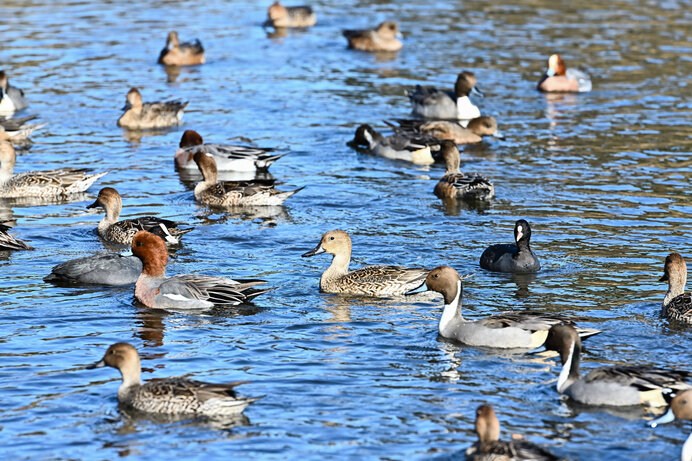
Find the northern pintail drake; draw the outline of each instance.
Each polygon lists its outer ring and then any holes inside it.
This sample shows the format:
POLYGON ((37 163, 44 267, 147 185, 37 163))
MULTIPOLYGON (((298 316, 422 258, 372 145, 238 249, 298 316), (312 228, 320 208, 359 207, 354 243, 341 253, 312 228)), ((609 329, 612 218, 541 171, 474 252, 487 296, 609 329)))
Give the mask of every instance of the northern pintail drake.
MULTIPOLYGON (((692 420, 692 390, 686 390, 673 395, 666 413, 662 416, 650 422, 649 425, 652 427, 671 422, 675 420, 692 420)), ((692 461, 692 433, 683 444, 681 455, 681 461, 692 461)))
POLYGON ((96 181, 108 173, 106 172, 89 175, 85 169, 65 168, 42 171, 31 171, 13 174, 16 158, 16 151, 9 142, 0 140, 0 197, 32 197, 51 198, 62 197, 86 191, 96 181))
POLYGON ((363 51, 374 52, 392 52, 400 50, 404 44, 400 41, 401 35, 397 23, 392 21, 383 21, 375 29, 355 30, 343 30, 343 36, 347 39, 349 48, 363 51))
POLYGON ((450 140, 443 140, 440 148, 442 157, 446 166, 446 172, 436 185, 434 189, 435 195, 443 199, 482 200, 491 200, 494 196, 494 185, 486 178, 478 173, 462 173, 459 168, 460 162, 460 153, 455 143, 450 140))
POLYGON ((692 388, 689 382, 692 378, 692 373, 685 371, 634 365, 597 368, 591 371, 582 379, 579 372, 581 348, 581 341, 575 329, 568 325, 554 325, 550 330, 544 348, 560 353, 562 368, 557 383, 557 391, 570 397, 577 402, 589 405, 632 406, 641 404, 652 407, 667 405, 663 395, 671 391, 678 391, 692 388))
POLYGON ((284 156, 271 153, 272 148, 259 148, 239 145, 213 144, 204 144, 203 137, 193 130, 186 130, 183 134, 174 158, 177 169, 197 171, 198 167, 193 160, 194 153, 200 151, 210 155, 214 158, 218 171, 255 172, 265 172, 275 161, 284 156))
POLYGON ((278 28, 307 28, 315 25, 317 20, 316 16, 313 10, 310 6, 283 6, 277 0, 269 7, 267 12, 268 18, 263 25, 278 28))
POLYGON ((462 71, 457 78, 453 92, 417 85, 415 90, 406 92, 412 104, 413 113, 424 118, 435 119, 460 120, 464 127, 470 120, 481 116, 480 110, 470 101, 469 96, 472 91, 482 96, 482 92, 476 87, 477 81, 475 76, 472 72, 462 71))
POLYGON ((103 208, 106 213, 105 217, 99 222, 97 230, 100 237, 109 242, 126 245, 130 245, 135 234, 142 229, 148 231, 161 230, 165 235, 165 243, 178 245, 181 236, 193 230, 193 228, 179 228, 181 224, 174 221, 151 216, 145 216, 118 221, 122 208, 122 198, 115 188, 105 187, 100 190, 95 201, 86 207, 89 209, 99 207, 103 208))
POLYGON ((136 130, 141 130, 161 128, 176 126, 180 124, 182 120, 184 110, 189 102, 179 100, 162 102, 151 102, 143 103, 141 94, 137 88, 131 88, 127 94, 126 99, 126 104, 123 108, 125 111, 118 120, 118 126, 129 129, 136 130))
POLYGON ((10 227, 3 223, 0 223, 0 251, 15 250, 33 250, 33 248, 25 242, 15 237, 9 233, 10 227))
POLYGON ((480 260, 480 267, 484 269, 497 272, 518 273, 534 273, 539 271, 541 266, 539 260, 530 248, 531 228, 526 220, 521 219, 515 222, 514 232, 515 244, 497 244, 489 246, 482 254, 480 260))
POLYGON ((538 90, 546 92, 587 92, 592 90, 592 84, 590 78, 587 74, 582 71, 571 68, 567 69, 563 60, 557 53, 550 56, 548 63, 548 69, 538 84, 538 90))
POLYGON ((476 443, 466 450, 466 461, 556 461, 560 459, 545 449, 526 440, 522 437, 517 438, 513 436, 512 440, 508 442, 500 440, 500 424, 492 405, 484 404, 477 408, 476 413, 475 428, 478 439, 476 443))
POLYGON ((482 141, 484 136, 490 136, 501 139, 505 138, 498 129, 496 120, 490 116, 480 116, 469 121, 465 128, 458 121, 442 120, 435 120, 427 121, 423 120, 401 119, 396 120, 399 125, 394 127, 395 131, 403 133, 418 133, 431 136, 441 140, 449 139, 458 145, 478 143, 482 141))
POLYGON ((309 257, 324 253, 332 254, 333 258, 330 266, 323 273, 320 279, 320 288, 321 292, 363 296, 384 297, 401 296, 421 286, 424 282, 428 270, 421 268, 410 268, 398 266, 384 265, 368 266, 349 272, 349 267, 352 249, 351 239, 347 232, 340 230, 333 230, 324 234, 320 242, 314 249, 303 254, 302 257, 309 257))
POLYGON ((142 271, 135 284, 135 298, 149 308, 172 309, 203 309, 215 306, 231 306, 249 302, 254 298, 270 290, 253 288, 264 283, 267 281, 256 279, 240 279, 236 280, 220 277, 201 275, 177 275, 169 278, 165 275, 168 256, 166 246, 162 239, 155 235, 146 231, 138 231, 132 242, 132 253, 142 261, 142 271))
POLYGON ((158 63, 168 66, 186 66, 203 64, 205 61, 205 51, 199 39, 189 42, 180 43, 177 32, 173 31, 168 33, 166 45, 161 51, 158 59, 158 63))
POLYGON ((662 304, 661 316, 668 319, 683 323, 692 324, 692 293, 684 292, 687 276, 687 267, 685 262, 681 255, 677 253, 671 253, 666 258, 664 266, 664 274, 659 281, 668 281, 669 287, 662 304))
POLYGON ((218 173, 214 156, 198 150, 193 157, 204 179, 194 187, 194 196, 197 201, 204 204, 216 207, 261 206, 275 206, 282 205, 285 200, 302 189, 302 187, 292 191, 283 192, 273 188, 273 180, 264 180, 229 182, 217 182, 218 173))
POLYGON ((116 369, 121 373, 122 381, 117 393, 117 397, 120 404, 145 413, 215 417, 225 417, 238 415, 250 404, 259 399, 239 397, 233 388, 247 382, 235 382, 224 384, 214 384, 178 377, 154 379, 144 383, 141 382, 141 366, 139 354, 133 346, 127 343, 115 343, 110 346, 101 360, 86 367, 87 370, 109 366, 116 369))
POLYGON ((28 107, 28 103, 24 96, 24 92, 20 89, 10 85, 8 77, 4 70, 0 70, 0 114, 10 114, 28 107))
POLYGON ((419 165, 429 165, 434 163, 431 148, 429 143, 439 143, 434 138, 430 139, 424 139, 419 135, 411 135, 398 133, 385 137, 367 124, 363 124, 357 128, 353 140, 349 145, 360 146, 367 146, 370 152, 374 154, 388 159, 406 161, 419 165))
MULTIPOLYGON (((456 270, 447 266, 440 266, 429 272, 422 287, 414 292, 425 290, 436 291, 444 296, 444 309, 438 325, 440 336, 459 341, 470 346, 500 348, 518 348, 527 349, 539 347, 545 343, 549 330, 555 325, 569 324, 574 325, 573 320, 566 316, 529 311, 506 311, 477 320, 466 320, 462 314, 462 304, 463 290, 462 279, 456 270)), ((585 339, 599 333, 601 330, 580 328, 579 332, 585 339)))

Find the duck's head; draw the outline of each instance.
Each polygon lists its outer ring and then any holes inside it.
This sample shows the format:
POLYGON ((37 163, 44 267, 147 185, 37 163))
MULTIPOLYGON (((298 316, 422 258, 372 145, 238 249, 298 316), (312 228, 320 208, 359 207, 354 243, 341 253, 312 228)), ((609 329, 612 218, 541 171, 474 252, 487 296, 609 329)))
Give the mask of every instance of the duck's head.
POLYGON ((287 9, 276 0, 268 9, 268 18, 272 21, 276 21, 287 17, 288 15, 287 9))
POLYGON ((674 252, 669 254, 665 259, 663 276, 658 281, 668 281, 670 285, 674 285, 676 286, 680 285, 685 286, 687 278, 687 266, 682 256, 678 253, 674 252))
POLYGON ((93 208, 100 207, 108 211, 111 210, 115 210, 120 211, 122 207, 122 200, 119 194, 116 189, 109 187, 105 187, 100 190, 96 199, 93 203, 89 204, 86 208, 89 209, 93 208))
POLYGON ((181 148, 185 148, 204 144, 202 136, 193 130, 186 130, 183 134, 180 141, 179 146, 181 148))
POLYGON ((166 47, 169 51, 170 50, 178 46, 179 46, 179 40, 178 35, 176 31, 170 31, 167 36, 166 47))
POLYGON ((480 136, 492 136, 497 138, 504 139, 504 136, 499 132, 496 120, 491 116, 480 116, 469 121, 467 128, 474 133, 480 136))
POLYGON ((133 107, 138 107, 142 105, 142 98, 141 94, 137 88, 133 87, 128 92, 126 96, 126 105, 121 109, 127 110, 133 107))
POLYGON ((351 240, 349 235, 345 231, 339 230, 332 230, 327 232, 323 235, 319 244, 314 249, 303 254, 302 257, 309 257, 326 252, 335 255, 341 255, 345 254, 350 256, 351 252, 351 240))
POLYGON ((483 404, 477 408, 476 412, 475 429, 480 443, 482 444, 499 440, 500 430, 500 424, 492 406, 488 404, 483 404))
POLYGON ((558 54, 554 54, 549 57, 548 64, 548 69, 545 75, 552 76, 566 76, 566 67, 564 61, 558 54))
POLYGON ((555 351, 560 355, 563 365, 567 362, 573 345, 575 346, 576 350, 580 350, 581 346, 581 341, 577 331, 573 326, 565 324, 557 324, 550 328, 544 344, 545 349, 555 351))
POLYGON ((142 261, 143 266, 142 273, 149 276, 156 277, 161 277, 165 276, 165 270, 168 259, 168 252, 164 240, 154 234, 147 231, 141 230, 136 233, 131 244, 131 250, 134 255, 142 261))
POLYGON ((401 34, 397 23, 393 21, 385 21, 380 23, 376 29, 376 33, 382 38, 387 39, 401 38, 401 34))
POLYGON ((465 96, 469 96, 472 92, 480 96, 484 96, 483 92, 477 87, 477 80, 474 73, 467 71, 461 71, 458 76, 455 83, 455 94, 457 98, 465 96))
POLYGON ((531 229, 529 224, 525 219, 521 219, 516 221, 514 229, 514 236, 516 244, 518 245, 525 242, 527 245, 530 241, 531 237, 531 229))
POLYGON ((444 297, 444 304, 448 305, 452 303, 458 298, 458 290, 463 290, 462 279, 456 270, 448 266, 440 266, 428 272, 424 285, 420 288, 412 291, 406 294, 411 294, 423 290, 439 292, 444 297))
POLYGON ((121 370, 135 366, 139 369, 140 363, 140 359, 137 350, 132 345, 122 342, 113 344, 109 347, 101 360, 85 367, 89 369, 99 368, 107 366, 121 370))

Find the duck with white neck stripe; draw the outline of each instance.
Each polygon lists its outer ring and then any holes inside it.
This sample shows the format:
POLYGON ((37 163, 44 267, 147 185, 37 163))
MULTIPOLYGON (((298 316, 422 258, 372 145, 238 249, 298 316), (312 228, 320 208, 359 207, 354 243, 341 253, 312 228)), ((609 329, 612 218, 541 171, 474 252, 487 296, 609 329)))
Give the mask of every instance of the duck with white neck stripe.
POLYGON ((664 299, 662 307, 661 316, 668 319, 688 324, 692 324, 692 294, 684 291, 687 277, 687 267, 685 261, 679 253, 671 253, 666 258, 664 268, 664 274, 659 281, 668 281, 669 287, 664 299))

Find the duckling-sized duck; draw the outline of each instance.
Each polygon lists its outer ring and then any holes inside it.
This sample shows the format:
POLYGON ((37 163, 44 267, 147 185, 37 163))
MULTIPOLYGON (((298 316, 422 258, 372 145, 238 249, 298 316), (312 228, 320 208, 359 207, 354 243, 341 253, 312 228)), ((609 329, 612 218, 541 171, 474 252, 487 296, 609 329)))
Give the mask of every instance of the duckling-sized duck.
POLYGON ((375 29, 355 30, 343 30, 343 36, 348 40, 348 48, 364 51, 373 52, 394 52, 400 50, 404 44, 400 41, 401 35, 397 23, 392 21, 384 21, 378 25, 375 29))
POLYGON ((261 206, 275 206, 282 205, 285 200, 302 189, 302 187, 292 191, 282 192, 273 187, 273 180, 263 180, 228 182, 217 182, 218 173, 215 161, 213 156, 198 150, 193 157, 204 179, 194 187, 194 196, 197 201, 204 204, 216 207, 261 206))
POLYGON ((461 172, 459 168, 460 162, 460 156, 459 151, 455 143, 450 140, 443 140, 440 148, 442 157, 446 166, 446 172, 436 185, 434 189, 435 195, 443 199, 482 200, 490 200, 494 195, 494 185, 486 178, 478 173, 465 174, 461 172))
POLYGON ((4 70, 0 70, 0 113, 5 114, 11 114, 27 107, 28 103, 24 96, 24 92, 20 89, 10 85, 8 77, 4 70))
POLYGON ((417 85, 415 89, 406 93, 412 103, 413 113, 424 118, 435 119, 459 120, 464 128, 470 120, 481 116, 480 110, 470 101, 469 95, 473 92, 481 96, 484 94, 476 87, 477 83, 475 75, 468 71, 462 71, 457 78, 453 92, 417 85))
MULTIPOLYGON (((568 317, 556 314, 547 314, 529 311, 509 311, 496 314, 477 320, 467 320, 462 315, 462 296, 463 290, 462 279, 456 270, 447 266, 441 266, 430 271, 425 280, 425 284, 419 290, 415 290, 409 293, 425 290, 435 291, 443 295, 444 301, 444 308, 439 324, 439 332, 442 337, 459 341, 470 346, 500 348, 522 348, 527 349, 539 347, 545 343, 549 331, 552 326, 564 324, 574 325, 574 321, 568 317)), ((579 328, 579 334, 585 339, 601 332, 600 330, 579 328)))
POLYGON ((205 60, 205 51, 199 39, 189 42, 180 43, 177 32, 173 31, 168 33, 166 45, 161 51, 158 59, 158 63, 168 66, 187 66, 204 64, 205 60))
MULTIPOLYGON (((673 395, 667 412, 662 416, 650 422, 649 425, 652 427, 671 422, 675 420, 692 420, 692 390, 686 390, 673 395)), ((682 446, 681 461, 692 461, 692 433, 682 446)))
POLYGON ((139 217, 118 221, 122 208, 122 198, 115 188, 105 187, 100 190, 95 201, 86 207, 87 209, 101 207, 106 211, 105 217, 99 222, 97 230, 100 237, 109 242, 126 245, 130 245, 135 234, 142 229, 148 231, 161 230, 165 235, 165 243, 178 245, 181 236, 193 230, 193 228, 178 228, 182 224, 173 221, 151 216, 139 217))
POLYGON ((182 120, 184 110, 189 102, 180 100, 161 102, 151 102, 143 103, 141 94, 137 88, 131 88, 127 94, 126 100, 126 104, 123 108, 125 111, 118 120, 118 126, 128 129, 135 130, 141 130, 161 128, 176 126, 180 124, 182 120))
POLYGON ((226 417, 238 415, 250 404, 259 399, 239 397, 233 388, 246 382, 235 382, 224 384, 215 384, 198 381, 182 377, 174 377, 151 380, 145 383, 140 382, 141 366, 139 354, 133 346, 127 343, 116 343, 110 346, 101 360, 85 368, 92 369, 108 366, 119 370, 122 377, 122 383, 118 390, 117 396, 120 404, 145 413, 215 417, 226 417))
POLYGON ((213 144, 204 144, 203 137, 193 130, 186 130, 183 134, 177 151, 174 157, 176 168, 180 170, 197 170, 197 166, 193 159, 194 153, 199 150, 213 157, 217 167, 217 171, 258 172, 266 171, 275 161, 284 156, 270 153, 274 149, 235 145, 213 144))
POLYGON ((659 281, 668 281, 669 287, 662 304, 661 316, 668 319, 687 324, 692 324, 692 294, 684 291, 687 277, 687 266, 682 256, 678 253, 671 253, 666 258, 664 266, 664 274, 659 281))
POLYGON ((171 277, 166 277, 165 273, 168 260, 168 252, 162 238, 143 230, 136 233, 132 243, 132 253, 141 260, 143 266, 142 271, 135 284, 135 298, 149 308, 174 309, 203 309, 215 306, 232 306, 248 302, 257 296, 271 290, 253 288, 267 281, 256 279, 242 279, 236 280, 220 277, 201 275, 178 275, 171 277))
POLYGON ((349 272, 352 247, 350 235, 342 230, 333 230, 324 234, 320 242, 314 249, 303 254, 302 257, 309 257, 324 253, 332 254, 333 258, 330 267, 325 270, 320 279, 320 288, 322 292, 361 296, 384 297, 401 296, 421 286, 424 282, 428 270, 421 268, 412 268, 382 265, 368 266, 349 272))
POLYGON ((538 90, 546 92, 587 92, 592 90, 592 84, 590 78, 587 74, 579 70, 571 68, 567 69, 563 60, 557 53, 550 56, 548 63, 548 69, 538 84, 538 90))
POLYGON ((476 411, 475 429, 479 440, 466 451, 466 461, 558 461, 559 458, 543 448, 528 441, 523 438, 514 438, 508 442, 499 440, 500 430, 500 424, 492 406, 487 403, 478 407, 476 411))
POLYGON ((3 223, 0 223, 0 251, 15 250, 33 250, 33 248, 25 242, 15 237, 9 233, 10 227, 3 223))
POLYGON ((0 140, 0 197, 30 197, 53 198, 63 197, 82 192, 86 190, 97 180, 107 174, 106 172, 89 175, 85 169, 71 168, 65 168, 41 171, 31 171, 13 174, 16 158, 16 153, 14 148, 8 141, 0 140))
POLYGON ((446 120, 434 120, 430 121, 409 119, 396 119, 398 126, 384 122, 393 127, 396 132, 404 134, 422 134, 434 137, 441 140, 449 139, 458 145, 478 143, 482 141, 484 136, 491 136, 501 139, 505 139, 498 129, 496 120, 490 116, 480 116, 469 121, 465 128, 459 122, 446 120))
POLYGON ((497 272, 518 273, 534 273, 540 271, 540 262, 530 247, 531 230, 528 221, 521 219, 515 222, 514 232, 515 244, 497 244, 489 246, 482 254, 480 260, 480 266, 484 269, 497 272))
POLYGON ((557 383, 557 391, 570 397, 577 402, 590 405, 630 406, 643 404, 652 407, 667 405, 664 393, 692 388, 689 382, 692 378, 691 372, 643 366, 623 366, 605 367, 592 370, 582 379, 579 372, 581 348, 581 341, 575 329, 569 325, 556 325, 550 328, 545 344, 546 349, 558 352, 561 358, 562 368, 557 383))
POLYGON ((429 165, 435 162, 432 153, 431 146, 438 148, 439 141, 429 136, 417 134, 404 134, 398 133, 385 137, 367 124, 363 124, 357 128, 353 140, 349 143, 352 147, 361 146, 367 147, 370 152, 374 154, 388 159, 405 161, 420 165, 429 165))
POLYGON ((277 0, 269 7, 267 12, 268 18, 263 25, 266 27, 283 28, 307 28, 315 25, 317 20, 315 14, 310 6, 292 6, 286 7, 282 5, 277 0))

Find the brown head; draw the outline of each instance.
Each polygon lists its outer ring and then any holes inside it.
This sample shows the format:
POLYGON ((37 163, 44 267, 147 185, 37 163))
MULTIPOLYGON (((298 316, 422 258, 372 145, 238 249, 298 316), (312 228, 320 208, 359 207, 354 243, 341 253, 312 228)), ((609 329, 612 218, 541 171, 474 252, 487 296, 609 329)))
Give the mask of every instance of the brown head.
POLYGON ((203 138, 196 131, 192 130, 186 130, 183 134, 180 141, 179 146, 181 148, 185 148, 204 144, 203 143, 203 138))
POLYGON ((564 366, 568 359, 573 343, 575 346, 575 353, 578 354, 581 349, 581 340, 575 328, 570 325, 564 324, 558 324, 551 327, 549 331, 544 345, 545 349, 555 351, 559 353, 563 366, 564 366))
MULTIPOLYGON (((455 85, 455 96, 458 98, 465 96, 469 96, 470 93, 475 89, 477 82, 475 75, 471 72, 467 71, 462 71, 458 76, 455 85)), ((476 89, 475 91, 480 95, 483 95, 480 91, 476 89)))
POLYGON ((280 20, 288 16, 287 9, 283 6, 276 0, 268 9, 268 18, 272 21, 280 20))
POLYGON ((5 91, 8 85, 8 78, 4 70, 0 70, 0 90, 1 90, 5 91))
POLYGON ((161 277, 165 276, 165 271, 168 258, 168 253, 165 242, 159 237, 147 231, 141 230, 136 233, 132 242, 131 249, 133 254, 142 261, 143 266, 142 273, 149 276, 156 277, 161 277))
POLYGON ((664 268, 664 273, 659 281, 668 281, 669 285, 683 288, 686 283, 687 275, 687 266, 682 256, 678 253, 674 252, 669 254, 665 259, 664 268))
POLYGON ((345 255, 350 258, 352 248, 350 236, 345 231, 339 230, 333 230, 324 234, 319 244, 312 250, 303 254, 302 257, 309 257, 326 252, 333 255, 345 255))
POLYGON ((548 66, 548 72, 547 72, 549 76, 566 76, 566 67, 564 61, 558 54, 554 54, 549 57, 548 66))
POLYGON ((176 31, 170 31, 167 36, 166 47, 169 50, 179 46, 179 40, 178 35, 176 31))
POLYGON ((0 169, 11 172, 13 171, 16 160, 16 152, 12 144, 5 140, 0 140, 0 169))
POLYGON ((457 145, 451 140, 442 140, 440 147, 440 154, 446 166, 446 173, 448 174, 459 173, 460 159, 460 154, 457 145))
POLYGON ((105 187, 100 190, 96 199, 94 202, 87 206, 87 209, 99 207, 105 209, 108 215, 114 215, 113 218, 117 220, 122 208, 122 199, 116 189, 109 187, 105 187))
POLYGON ((448 266, 440 266, 430 271, 426 278, 425 284, 428 290, 437 292, 443 295, 445 305, 449 305, 457 298, 458 290, 463 290, 461 282, 461 278, 456 270, 448 266))
POLYGON ((197 165, 205 181, 209 183, 216 183, 218 172, 216 163, 212 155, 202 152, 202 150, 197 150, 194 155, 193 159, 197 165))
POLYGON ((684 390, 686 391, 678 392, 677 395, 671 400, 670 406, 676 418, 680 420, 692 420, 692 390, 684 390))
POLYGON ((385 21, 380 23, 376 29, 376 33, 381 37, 385 39, 392 39, 397 38, 400 34, 397 22, 389 21, 385 21))
POLYGON ((118 369, 122 375, 124 383, 131 384, 136 384, 140 383, 141 364, 139 355, 136 349, 130 343, 114 343, 110 346, 101 360, 85 367, 87 369, 101 368, 107 366, 118 369))
POLYGON ((142 98, 141 94, 137 88, 133 87, 128 92, 126 98, 126 105, 123 109, 128 109, 132 107, 138 108, 142 106, 142 98))
POLYGON ((493 117, 489 116, 481 116, 468 121, 467 129, 480 136, 492 136, 502 138, 502 136, 498 130, 497 122, 493 117))
POLYGON ((488 404, 484 404, 477 408, 476 413, 475 427, 479 442, 482 444, 492 442, 499 440, 500 430, 500 425, 495 413, 493 407, 488 404))

